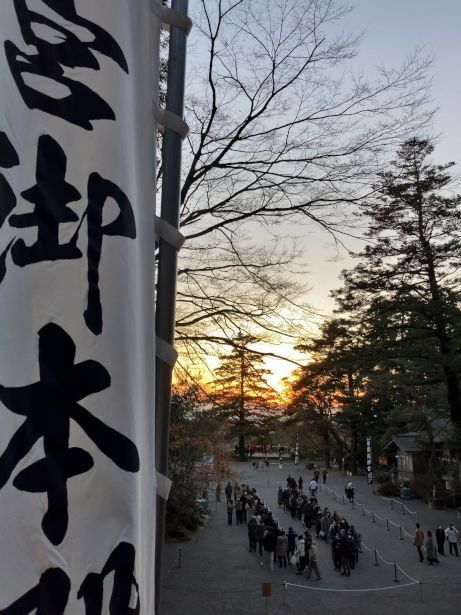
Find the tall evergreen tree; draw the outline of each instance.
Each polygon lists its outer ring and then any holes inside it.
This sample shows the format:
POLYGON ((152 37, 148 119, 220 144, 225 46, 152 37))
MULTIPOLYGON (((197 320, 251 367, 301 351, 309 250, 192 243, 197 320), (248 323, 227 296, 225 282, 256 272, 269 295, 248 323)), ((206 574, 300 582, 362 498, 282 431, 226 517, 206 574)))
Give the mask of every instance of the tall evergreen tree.
POLYGON ((252 336, 240 334, 235 338, 233 348, 230 353, 220 356, 221 364, 215 371, 215 378, 213 382, 214 396, 219 403, 218 411, 227 421, 230 426, 230 434, 238 437, 238 452, 240 461, 245 459, 245 439, 247 435, 258 433, 267 420, 273 417, 274 409, 277 399, 276 393, 268 383, 265 377, 272 372, 265 367, 262 355, 251 348, 258 340, 252 336))
POLYGON ((454 163, 436 165, 427 160, 434 148, 429 141, 414 138, 405 142, 400 149, 390 171, 381 176, 382 182, 379 187, 380 199, 364 206, 363 210, 370 222, 368 233, 369 244, 358 256, 362 260, 352 271, 343 272, 344 288, 335 294, 341 310, 364 315, 370 325, 370 331, 379 329, 386 340, 381 339, 382 358, 386 357, 388 375, 393 378, 399 373, 404 373, 408 381, 422 386, 443 383, 446 391, 446 404, 452 421, 461 433, 460 341, 461 323, 459 296, 461 280, 458 274, 461 254, 460 195, 450 196, 449 189, 452 179, 449 171, 454 163))
POLYGON ((359 327, 351 319, 341 318, 333 318, 324 324, 319 335, 316 339, 299 344, 297 349, 308 353, 314 361, 300 370, 298 380, 293 384, 294 404, 309 410, 309 419, 313 429, 323 435, 325 463, 330 455, 329 450, 333 442, 339 456, 346 458, 351 469, 355 471, 365 455, 365 439, 372 421, 370 400, 366 396, 366 386, 370 369, 368 351, 359 327))

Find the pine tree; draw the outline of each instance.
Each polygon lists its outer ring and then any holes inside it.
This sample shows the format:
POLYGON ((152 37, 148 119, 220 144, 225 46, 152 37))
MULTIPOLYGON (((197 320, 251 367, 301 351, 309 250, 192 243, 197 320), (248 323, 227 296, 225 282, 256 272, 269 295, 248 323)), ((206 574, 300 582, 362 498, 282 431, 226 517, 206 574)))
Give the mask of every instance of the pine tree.
POLYGON ((446 391, 446 403, 452 421, 461 432, 460 348, 461 316, 459 305, 460 278, 457 272, 461 258, 460 196, 449 195, 449 186, 452 179, 449 171, 454 163, 436 165, 427 160, 434 148, 429 141, 414 138, 403 144, 390 171, 381 176, 382 182, 379 187, 380 201, 366 204, 363 212, 369 217, 368 246, 357 256, 362 260, 353 270, 343 273, 345 285, 336 295, 340 309, 362 315, 370 327, 369 334, 375 330, 375 338, 382 336, 380 344, 376 343, 377 350, 387 362, 388 375, 394 379, 400 373, 410 382, 423 386, 443 383, 446 391))
POLYGON ((251 434, 258 433, 268 419, 272 418, 277 395, 264 378, 272 372, 263 367, 264 363, 261 354, 251 349, 249 345, 254 345, 258 340, 250 335, 239 334, 235 339, 232 351, 225 355, 220 356, 221 364, 215 371, 215 379, 213 383, 214 397, 219 403, 218 411, 229 422, 231 435, 236 435, 238 439, 238 452, 240 461, 245 459, 245 437, 251 434))
POLYGON ((330 455, 331 444, 335 444, 339 456, 347 458, 347 465, 355 472, 359 463, 364 460, 365 448, 365 436, 369 435, 369 427, 372 420, 370 413, 371 404, 366 394, 366 385, 370 370, 368 352, 360 330, 350 318, 332 318, 323 325, 319 336, 315 339, 298 345, 296 349, 307 352, 313 361, 299 371, 298 378, 293 386, 294 404, 310 409, 309 416, 312 430, 323 436, 325 461, 326 464, 330 455))

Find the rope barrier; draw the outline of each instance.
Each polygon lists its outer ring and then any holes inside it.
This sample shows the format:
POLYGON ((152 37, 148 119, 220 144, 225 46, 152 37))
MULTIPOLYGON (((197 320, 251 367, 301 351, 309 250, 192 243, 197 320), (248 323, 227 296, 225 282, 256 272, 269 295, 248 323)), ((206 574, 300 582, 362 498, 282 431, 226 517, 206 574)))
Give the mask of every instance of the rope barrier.
POLYGON ((384 559, 384 558, 376 549, 376 552, 378 556, 383 562, 385 564, 393 566, 396 563, 394 562, 390 562, 384 559))
POLYGON ((316 591, 332 592, 339 593, 352 593, 350 592, 359 593, 397 589, 413 586, 420 583, 419 581, 415 581, 409 583, 397 585, 375 588, 351 589, 345 589, 323 588, 318 587, 301 585, 287 582, 285 582, 287 587, 292 587, 316 591))
MULTIPOLYGON (((384 591, 399 588, 404 588, 416 585, 421 585, 421 581, 413 578, 396 562, 386 560, 380 552, 375 548, 371 548, 362 541, 361 546, 363 549, 373 554, 374 562, 374 566, 379 566, 379 560, 385 565, 393 567, 393 579, 394 585, 377 588, 347 589, 325 588, 302 585, 285 581, 283 582, 284 594, 284 605, 286 603, 288 587, 317 591, 336 592, 351 592, 360 593, 374 591, 384 591), (411 582, 408 583, 401 583, 397 573, 399 572, 411 582)), ((410 537, 413 537, 405 531, 400 524, 395 523, 387 517, 381 517, 373 511, 368 511, 363 504, 357 503, 362 509, 362 515, 371 514, 374 523, 377 519, 386 523, 386 529, 390 532, 390 526, 399 528, 399 539, 403 540, 404 533, 410 537)), ((336 502, 336 495, 340 500, 342 497, 342 503, 347 504, 344 495, 340 496, 334 490, 330 490, 336 502)), ((328 495, 329 487, 323 487, 323 491, 328 495)), ((354 506, 354 500, 348 502, 354 506)), ((322 485, 319 490, 322 491, 322 485)))
POLYGON ((386 518, 385 517, 381 517, 375 513, 373 513, 375 517, 381 521, 386 521, 386 518))
MULTIPOLYGON (((356 505, 362 508, 362 516, 370 515, 373 523, 374 523, 378 520, 386 523, 386 529, 390 532, 390 525, 399 529, 399 540, 404 540, 404 535, 412 539, 414 536, 406 531, 401 524, 395 523, 387 517, 381 517, 376 513, 367 509, 362 503, 353 500, 348 503, 351 503, 354 509, 356 505)), ((417 513, 408 509, 405 504, 391 498, 382 497, 383 500, 397 502, 402 507, 402 511, 405 511, 413 515, 417 515, 417 513)), ((336 493, 333 489, 324 486, 324 490, 328 496, 328 490, 330 490, 336 502, 336 498, 341 499, 343 504, 347 503, 344 497, 336 493)))
POLYGON ((366 551, 374 553, 374 557, 375 561, 373 565, 378 566, 379 564, 377 560, 379 558, 384 564, 388 565, 392 565, 394 568, 394 582, 398 582, 397 571, 398 570, 406 577, 414 583, 421 583, 421 581, 416 579, 412 577, 396 562, 392 562, 385 560, 383 556, 379 552, 376 548, 372 548, 367 545, 362 541, 362 546, 366 551))
POLYGON ((402 530, 403 534, 410 538, 413 538, 414 536, 406 531, 402 526, 402 530))
POLYGON ((391 509, 394 510, 394 502, 400 506, 402 510, 402 514, 406 514, 405 511, 409 513, 410 514, 417 516, 418 513, 414 511, 411 511, 404 503, 394 499, 395 498, 389 498, 382 496, 381 500, 382 499, 391 503, 391 509))
POLYGON ((409 579, 416 583, 421 583, 421 580, 417 580, 412 577, 407 573, 396 563, 397 568, 399 569, 402 574, 403 574, 409 579))

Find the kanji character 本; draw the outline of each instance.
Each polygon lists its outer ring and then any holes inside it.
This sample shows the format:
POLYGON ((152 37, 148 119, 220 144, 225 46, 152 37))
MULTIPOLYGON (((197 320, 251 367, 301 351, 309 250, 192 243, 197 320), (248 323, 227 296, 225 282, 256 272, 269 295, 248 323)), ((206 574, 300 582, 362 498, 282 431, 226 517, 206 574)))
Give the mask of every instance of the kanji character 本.
POLYGON ((73 210, 65 205, 70 202, 77 201, 81 198, 80 193, 72 186, 65 181, 67 165, 67 159, 65 153, 56 141, 51 136, 41 135, 38 142, 36 173, 36 185, 20 194, 25 200, 35 204, 34 212, 30 213, 11 215, 9 222, 10 226, 17 228, 28 228, 37 226, 38 230, 37 242, 30 246, 26 246, 25 242, 21 239, 16 240, 11 250, 14 263, 22 267, 33 263, 66 259, 77 259, 82 257, 82 252, 77 248, 75 239, 64 245, 59 245, 59 224, 78 221, 79 217, 73 210))
MULTIPOLYGON (((16 205, 16 197, 10 185, 2 173, 0 173, 0 228, 3 226, 4 222, 16 205)), ((0 168, 10 168, 19 165, 19 158, 13 146, 5 133, 0 130, 0 168)), ((6 273, 6 257, 14 240, 12 240, 6 247, 0 257, 0 284, 6 273)))
POLYGON ((94 51, 110 58, 119 65, 121 69, 128 73, 128 66, 122 50, 114 38, 100 26, 78 15, 75 6, 75 0, 41 0, 47 7, 47 15, 54 13, 54 18, 27 8, 27 0, 13 0, 22 35, 27 45, 35 46, 37 53, 28 54, 22 51, 11 41, 5 41, 5 51, 10 70, 25 104, 31 109, 37 109, 56 116, 88 130, 93 130, 91 121, 100 119, 115 120, 115 114, 107 102, 89 87, 73 78, 66 76, 64 67, 100 70, 100 66, 94 51), (50 89, 50 95, 44 93, 43 88, 47 79, 54 81, 54 87, 50 89), (56 96, 60 88, 63 92, 61 97, 56 96), (37 82, 37 77, 43 77, 42 83, 37 82), (82 41, 77 35, 83 33, 82 41))
POLYGON ((48 507, 42 521, 43 532, 55 546, 62 541, 67 531, 68 513, 67 480, 90 470, 94 463, 91 454, 78 447, 69 448, 69 432, 71 419, 77 423, 102 452, 124 471, 137 472, 140 466, 138 451, 134 443, 125 436, 110 427, 76 402, 90 395, 102 391, 111 385, 110 373, 99 363, 90 359, 74 365, 76 348, 72 338, 59 326, 50 322, 39 331, 39 356, 40 378, 39 382, 16 388, 10 388, 0 385, 0 401, 12 412, 27 418, 14 434, 0 458, 0 490, 6 484, 19 461, 25 457, 39 439, 43 437, 44 458, 23 469, 13 480, 13 484, 17 489, 32 493, 46 492, 48 496, 48 507))
POLYGON ((112 593, 109 606, 109 612, 114 614, 133 615, 139 615, 140 611, 139 590, 134 574, 135 560, 135 548, 130 544, 122 541, 114 550, 110 556, 101 573, 88 573, 77 594, 77 598, 84 600, 86 615, 103 615, 103 581, 110 573, 114 572, 112 593), (136 605, 130 609, 130 604, 133 588, 135 588, 137 595, 136 605))
POLYGON ((0 615, 27 615, 33 612, 37 615, 63 615, 68 602, 69 595, 71 587, 70 581, 65 572, 58 568, 50 568, 41 575, 39 582, 36 586, 8 607, 0 611, 0 615))

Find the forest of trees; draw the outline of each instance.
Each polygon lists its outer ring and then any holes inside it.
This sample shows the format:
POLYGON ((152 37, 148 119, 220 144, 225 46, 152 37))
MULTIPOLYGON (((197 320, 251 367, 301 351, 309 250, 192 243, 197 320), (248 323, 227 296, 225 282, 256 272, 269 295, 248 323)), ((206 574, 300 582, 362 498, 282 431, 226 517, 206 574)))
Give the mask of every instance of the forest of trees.
POLYGON ((334 293, 337 305, 336 314, 322 326, 319 336, 300 344, 313 361, 300 370, 294 386, 293 411, 306 418, 317 437, 323 439, 326 457, 338 433, 347 434, 347 453, 352 469, 364 464, 366 434, 375 436, 378 445, 383 446, 392 434, 424 427, 430 430, 431 421, 438 418, 449 418, 453 427, 451 447, 454 456, 459 458, 461 437, 460 388, 461 313, 459 268, 461 261, 460 223, 460 196, 451 194, 451 163, 441 165, 433 164, 430 159, 433 147, 428 140, 414 138, 403 143, 390 169, 381 175, 375 198, 363 203, 358 214, 366 218, 368 227, 366 247, 356 256, 358 265, 342 274, 343 286, 334 293))

